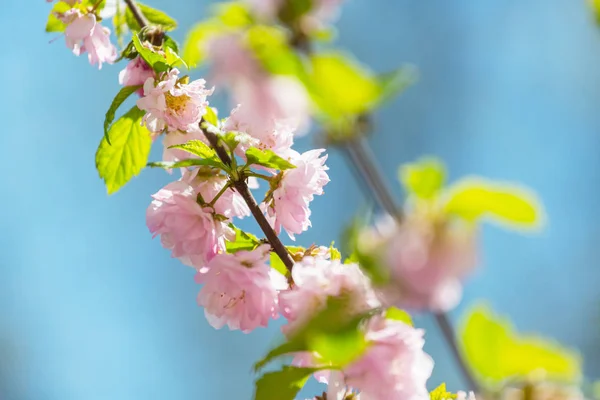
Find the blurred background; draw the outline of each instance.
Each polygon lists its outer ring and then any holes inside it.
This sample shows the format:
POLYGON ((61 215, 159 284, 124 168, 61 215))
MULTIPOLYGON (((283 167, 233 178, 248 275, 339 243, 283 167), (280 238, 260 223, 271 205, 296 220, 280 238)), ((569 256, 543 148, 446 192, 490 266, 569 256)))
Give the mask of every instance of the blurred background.
MULTIPOLYGON (((0 20, 4 35, 0 67, 5 96, 0 102, 3 121, 0 204, 0 400, 188 399, 250 399, 253 381, 251 366, 279 337, 279 322, 248 335, 210 328, 195 300, 199 287, 193 282, 193 271, 173 259, 147 231, 144 215, 152 194, 172 179, 160 170, 146 170, 114 196, 108 197, 94 167, 94 153, 101 138, 104 114, 118 88, 117 75, 123 64, 97 70, 70 53, 61 37, 53 43, 43 29, 50 7, 46 2, 3 1, 0 20)), ((482 235, 482 267, 469 282, 461 306, 450 314, 455 322, 477 299, 486 298, 498 313, 509 315, 519 330, 551 336, 585 355, 585 373, 590 380, 600 377, 600 212, 600 33, 584 0, 377 0, 348 0, 339 23, 338 43, 376 71, 385 72, 409 61, 420 69, 420 82, 378 113, 372 144, 386 176, 400 199, 401 191, 396 179, 396 166, 428 153, 445 159, 452 179, 471 173, 501 180, 518 181, 535 189, 545 203, 550 225, 539 235, 521 236, 487 226, 482 235)), ((340 154, 332 149, 329 161, 331 182, 313 204, 313 228, 300 237, 300 244, 329 244, 365 201, 340 154)), ((464 385, 430 316, 417 317, 416 324, 426 330, 427 350, 437 362, 430 388, 445 380, 454 391, 464 385)), ((189 26, 206 15, 211 1, 146 0, 180 21, 174 37, 182 41, 189 26)), ((301 147, 313 146, 319 140, 314 135, 301 140, 301 147)), ((254 222, 248 219, 242 227, 255 231, 254 222)), ((157 145, 151 159, 161 158, 157 145)))

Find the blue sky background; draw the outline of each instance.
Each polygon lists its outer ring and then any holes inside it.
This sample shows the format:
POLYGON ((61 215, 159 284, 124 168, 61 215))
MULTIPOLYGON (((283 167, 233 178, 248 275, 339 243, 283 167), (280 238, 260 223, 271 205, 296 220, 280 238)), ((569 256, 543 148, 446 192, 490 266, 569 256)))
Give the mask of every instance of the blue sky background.
MULTIPOLYGON (((102 133, 103 115, 118 88, 117 75, 122 66, 107 66, 99 71, 68 52, 61 38, 51 45, 43 28, 50 6, 41 0, 3 2, 0 23, 5 34, 0 66, 4 96, 0 100, 3 119, 0 198, 0 399, 5 400, 187 399, 244 399, 252 397, 252 363, 277 341, 280 321, 249 335, 210 328, 195 300, 198 287, 193 280, 193 271, 177 262, 147 232, 144 215, 152 194, 171 179, 160 170, 145 171, 117 194, 108 198, 94 168, 94 154, 102 133)), ((483 266, 469 282, 462 305, 450 315, 456 320, 477 299, 486 298, 498 312, 509 314, 520 330, 554 337, 586 354, 586 373, 591 379, 600 376, 600 295, 598 290, 600 247, 600 34, 583 0, 348 0, 340 22, 338 44, 381 73, 407 61, 420 67, 421 81, 376 115, 377 133, 371 141, 388 179, 398 196, 402 193, 394 178, 397 165, 425 154, 438 155, 449 164, 451 179, 474 172, 495 179, 519 181, 535 189, 545 201, 550 223, 547 230, 538 236, 520 236, 490 226, 482 231, 483 266)), ((314 201, 312 229, 301 238, 300 243, 330 243, 364 200, 339 154, 332 150, 329 163, 332 180, 325 195, 314 201)), ((418 317, 417 324, 427 330, 427 350, 437 360, 432 386, 444 380, 455 390, 462 384, 430 317, 418 317)), ((147 1, 178 19, 182 28, 173 34, 180 41, 188 27, 204 16, 211 1, 147 1)), ((306 148, 314 137, 300 143, 306 148)), ((243 226, 254 230, 251 220, 243 226)))

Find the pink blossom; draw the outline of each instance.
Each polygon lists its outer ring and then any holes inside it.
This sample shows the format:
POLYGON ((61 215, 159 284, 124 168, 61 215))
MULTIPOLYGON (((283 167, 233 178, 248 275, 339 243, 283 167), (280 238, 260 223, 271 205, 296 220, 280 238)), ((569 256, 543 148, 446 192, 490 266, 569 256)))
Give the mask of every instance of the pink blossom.
POLYGON ((280 120, 272 120, 272 123, 267 125, 263 123, 256 125, 255 120, 247 115, 251 112, 251 108, 239 106, 232 111, 232 112, 223 125, 223 130, 228 132, 232 131, 241 133, 242 135, 237 151, 241 157, 249 147, 255 147, 264 150, 272 150, 281 157, 288 158, 298 153, 291 149, 293 142, 295 126, 290 121, 280 120))
POLYGON ((416 329, 400 321, 388 320, 382 317, 377 316, 372 318, 367 325, 365 337, 369 345, 365 353, 358 359, 343 369, 345 385, 360 391, 362 398, 373 400, 401 399, 406 400, 429 400, 429 393, 425 385, 431 375, 434 363, 430 356, 423 351, 424 339, 422 330, 416 329))
MULTIPOLYGON (((119 84, 126 86, 134 86, 143 85, 148 78, 155 78, 154 70, 139 56, 129 62, 125 68, 119 73, 119 84)), ((140 88, 137 92, 141 97, 143 94, 143 88, 140 88)))
MULTIPOLYGON (((212 202, 221 190, 228 182, 228 178, 222 174, 215 175, 214 172, 202 168, 198 168, 194 170, 184 172, 182 179, 190 184, 198 194, 199 193, 206 202, 212 202)), ((238 217, 242 218, 250 215, 250 211, 247 204, 239 193, 232 187, 223 192, 213 206, 215 212, 228 218, 238 217)))
MULTIPOLYGON (((310 32, 316 30, 323 29, 326 24, 333 22, 337 19, 339 13, 339 9, 344 0, 313 0, 311 10, 303 16, 300 21, 300 25, 305 32, 310 32)), ((246 0, 252 9, 261 19, 272 20, 276 18, 283 4, 283 0, 246 0)))
POLYGON ((194 129, 205 113, 208 105, 207 96, 213 93, 213 89, 205 89, 205 81, 200 79, 187 84, 179 82, 179 70, 175 68, 162 75, 160 80, 151 77, 147 78, 143 87, 145 96, 137 100, 137 106, 146 112, 142 122, 154 133, 160 133, 166 128, 169 132, 177 130, 186 131, 194 129))
POLYGON ((311 212, 309 206, 315 195, 323 195, 323 187, 330 181, 326 172, 329 168, 324 164, 328 156, 320 157, 325 149, 315 149, 296 156, 292 161, 296 168, 284 171, 276 188, 273 192, 269 203, 262 206, 275 230, 279 233, 282 227, 293 240, 295 234, 299 234, 307 230, 311 226, 310 219, 311 212))
POLYGON ((212 78, 217 85, 229 88, 234 105, 243 104, 243 120, 258 131, 272 131, 275 121, 284 122, 295 127, 296 134, 304 133, 308 127, 310 119, 310 103, 308 94, 303 85, 293 78, 280 75, 273 75, 267 72, 252 53, 245 45, 243 35, 236 33, 224 35, 220 35, 210 40, 207 49, 208 57, 211 61, 213 74, 212 78))
POLYGON ((472 392, 467 393, 463 391, 458 391, 457 394, 456 400, 476 400, 475 394, 472 392))
POLYGON ((344 294, 349 296, 348 315, 357 315, 380 305, 371 287, 369 279, 364 275, 357 264, 343 264, 338 260, 328 260, 323 258, 306 257, 294 265, 292 272, 294 287, 279 294, 282 315, 289 321, 282 329, 286 335, 293 333, 296 329, 304 324, 313 316, 325 306, 328 297, 344 294))
POLYGON ((87 51, 90 64, 95 65, 97 63, 100 69, 103 63, 113 63, 117 57, 117 52, 116 48, 110 41, 110 30, 96 22, 96 16, 92 13, 82 15, 78 9, 73 8, 58 17, 67 25, 65 32, 66 45, 78 56, 87 51))
POLYGON ((198 268, 202 267, 219 253, 225 251, 225 239, 233 234, 226 222, 215 218, 214 211, 211 207, 199 205, 197 201, 197 193, 189 183, 184 181, 175 181, 167 185, 152 196, 153 200, 148 208, 146 216, 148 228, 155 236, 160 234, 162 246, 172 251, 172 256, 180 259, 184 264, 198 268))
POLYGON ((263 245, 252 251, 240 251, 234 254, 219 254, 210 261, 206 268, 201 268, 196 276, 196 282, 204 284, 198 295, 198 304, 204 307, 207 320, 214 328, 219 329, 226 325, 232 330, 242 330, 245 334, 260 326, 266 327, 270 319, 278 317, 278 307, 277 290, 286 286, 285 278, 266 263, 269 255, 269 245, 263 245))
MULTIPOLYGON (((460 300, 462 293, 462 280, 476 267, 476 234, 471 228, 443 224, 439 225, 420 217, 408 217, 401 227, 392 222, 378 233, 383 237, 382 242, 372 248, 372 252, 383 254, 383 262, 389 268, 391 283, 381 288, 382 297, 386 303, 398 305, 399 307, 419 310, 446 311, 456 306, 460 300)), ((361 245, 368 248, 373 231, 361 235, 361 245)))

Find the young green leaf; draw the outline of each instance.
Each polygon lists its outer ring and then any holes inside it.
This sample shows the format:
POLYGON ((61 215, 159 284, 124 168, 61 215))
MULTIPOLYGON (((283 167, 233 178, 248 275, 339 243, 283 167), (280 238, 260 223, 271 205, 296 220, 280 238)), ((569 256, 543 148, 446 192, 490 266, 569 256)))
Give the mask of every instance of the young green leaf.
POLYGON ((446 178, 446 172, 443 164, 438 159, 426 157, 421 159, 414 163, 408 163, 401 166, 398 171, 399 179, 407 191, 418 198, 423 199, 431 199, 437 196, 442 189, 446 178))
POLYGON ((214 4, 214 13, 217 19, 224 25, 229 28, 245 28, 252 24, 254 21, 252 14, 248 6, 242 2, 236 1, 220 3, 214 4))
POLYGON ((163 43, 163 47, 172 49, 176 54, 179 54, 179 47, 178 43, 174 39, 167 35, 165 35, 164 38, 163 43))
POLYGON ((430 392, 430 400, 452 400, 457 398, 457 395, 447 391, 445 383, 440 384, 437 388, 430 392))
POLYGON ((391 320, 400 321, 412 326, 413 326, 413 322, 411 317, 410 314, 405 311, 395 307, 389 307, 385 312, 385 318, 391 320))
POLYGON ((132 41, 134 45, 137 52, 151 68, 157 72, 163 72, 169 70, 170 66, 167 62, 166 58, 150 49, 144 46, 140 40, 138 35, 134 34, 132 37, 132 41))
POLYGON ((416 68, 413 66, 403 66, 395 70, 378 76, 378 80, 381 91, 378 102, 380 104, 389 100, 403 92, 408 87, 417 81, 418 74, 416 68))
POLYGON ((225 29, 220 21, 213 19, 201 22, 192 27, 190 31, 188 32, 184 41, 182 57, 188 65, 192 68, 204 62, 206 55, 206 51, 205 47, 208 40, 218 34, 223 32, 225 29))
POLYGON ((270 257, 270 264, 271 268, 272 268, 279 272, 283 275, 286 276, 288 272, 287 268, 279 256, 275 252, 271 252, 270 257))
POLYGON ((281 371, 271 372, 264 374, 256 383, 256 387, 254 396, 254 400, 294 400, 310 376, 319 370, 319 368, 306 368, 300 367, 284 366, 281 371))
POLYGON ((255 236, 249 233, 243 231, 232 224, 228 225, 235 231, 236 236, 234 241, 226 241, 226 249, 228 253, 236 253, 237 251, 244 250, 249 251, 253 250, 260 245, 259 239, 255 236))
POLYGON ((284 170, 296 168, 292 163, 281 157, 271 150, 261 150, 257 148, 249 148, 246 152, 247 161, 249 165, 260 165, 269 168, 273 168, 279 170, 284 170))
POLYGON ((60 1, 54 4, 50 13, 46 25, 46 29, 45 27, 46 32, 65 32, 66 26, 62 21, 57 18, 56 13, 63 13, 67 11, 71 8, 67 3, 60 1))
POLYGON ((464 322, 460 332, 462 349, 468 363, 475 372, 489 384, 499 384, 506 380, 513 379, 527 379, 532 372, 538 370, 545 371, 547 379, 575 383, 579 381, 582 369, 580 356, 574 351, 561 347, 557 342, 533 335, 522 335, 516 332, 508 320, 494 315, 489 308, 483 305, 479 305, 473 309, 464 322))
POLYGON ((174 148, 183 150, 189 153, 197 156, 203 159, 219 159, 214 149, 209 146, 203 142, 199 140, 192 140, 182 144, 171 146, 168 148, 174 148))
POLYGON ((306 81, 306 69, 302 59, 294 49, 290 46, 287 32, 280 28, 275 26, 259 25, 254 25, 246 30, 246 40, 253 54, 267 72, 278 75, 286 75, 289 77, 295 77, 302 81, 306 81))
POLYGON ((462 218, 468 221, 473 222, 483 218, 512 227, 525 229, 538 228, 544 224, 544 214, 543 207, 535 195, 528 190, 517 186, 497 183, 477 178, 464 178, 449 188, 444 205, 444 210, 448 213, 462 218))
POLYGON ((115 113, 122 103, 133 93, 140 89, 141 85, 137 86, 126 86, 121 89, 115 97, 112 102, 105 116, 104 127, 104 134, 107 141, 110 146, 110 138, 108 135, 109 128, 115 117, 115 113))
MULTIPOLYGON (((141 3, 137 2, 136 3, 138 7, 151 24, 160 26, 166 31, 174 30, 177 26, 177 22, 172 18, 163 12, 141 3)), ((135 31, 140 31, 141 27, 133 15, 133 14, 129 8, 127 8, 125 16, 127 24, 130 30, 135 31)))
POLYGON ((220 169, 227 171, 227 169, 223 163, 210 159, 204 159, 192 158, 174 162, 161 161, 157 162, 151 162, 147 164, 147 167, 156 168, 170 169, 181 168, 185 168, 195 166, 208 166, 220 169))
POLYGON ((134 176, 138 174, 146 164, 152 142, 150 133, 145 126, 141 126, 141 119, 145 112, 134 107, 111 126, 108 133, 109 143, 107 137, 103 137, 96 154, 96 167, 100 176, 105 182, 109 194, 116 192, 134 176))
POLYGON ((205 121, 214 126, 218 126, 218 118, 217 114, 213 108, 211 107, 206 107, 206 112, 204 116, 203 117, 204 121, 205 121))

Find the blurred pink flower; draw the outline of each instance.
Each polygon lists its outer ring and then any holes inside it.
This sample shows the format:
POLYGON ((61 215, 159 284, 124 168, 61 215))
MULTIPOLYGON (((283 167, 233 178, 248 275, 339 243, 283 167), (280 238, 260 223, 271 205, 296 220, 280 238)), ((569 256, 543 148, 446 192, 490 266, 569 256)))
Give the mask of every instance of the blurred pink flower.
MULTIPOLYGON (((130 61, 124 69, 119 72, 119 84, 126 86, 132 86, 143 85, 148 78, 154 78, 155 74, 153 70, 142 58, 138 56, 130 61)), ((144 89, 140 88, 137 92, 141 97, 143 95, 144 89)))
POLYGON ((353 316, 379 306, 380 304, 371 287, 369 279, 364 275, 357 264, 343 264, 338 260, 329 260, 322 258, 306 257, 301 261, 296 263, 292 271, 292 276, 294 283, 293 288, 280 293, 279 298, 282 315, 288 320, 288 324, 283 327, 282 331, 287 335, 291 334, 303 325, 326 305, 329 296, 349 295, 349 302, 348 315, 353 316))
POLYGON ((247 334, 259 326, 266 327, 270 319, 278 317, 277 290, 286 287, 285 277, 274 270, 266 263, 269 256, 270 245, 263 245, 252 251, 239 251, 234 254, 219 254, 208 263, 207 268, 201 268, 196 276, 196 281, 204 285, 198 295, 198 304, 204 307, 207 320, 214 328, 219 329, 226 325, 232 330, 240 330, 247 334))
POLYGON ((429 400, 430 396, 425 384, 431 375, 434 363, 430 356, 423 351, 424 339, 422 330, 416 329, 400 321, 388 320, 380 316, 374 316, 367 324, 365 337, 369 345, 365 353, 358 359, 343 369, 345 385, 361 392, 362 399, 377 400, 402 399, 407 400, 429 400))
POLYGON ((389 268, 391 282, 379 290, 385 303, 416 310, 446 311, 455 307, 459 302, 462 295, 462 280, 476 267, 476 236, 472 228, 445 224, 436 224, 424 218, 417 218, 409 216, 400 227, 390 219, 378 233, 372 230, 364 231, 359 240, 364 247, 369 247, 369 243, 380 241, 371 251, 382 255, 384 264, 389 268))
POLYGON ((65 30, 65 38, 67 46, 78 56, 87 51, 89 63, 93 65, 97 64, 100 69, 103 63, 113 63, 117 57, 117 52, 116 48, 110 41, 110 30, 97 23, 95 14, 89 13, 84 15, 77 9, 73 8, 58 16, 67 26, 65 30))
POLYGON ((261 205, 276 232, 280 232, 282 227, 293 240, 295 235, 306 231, 311 224, 309 219, 311 214, 309 203, 314 199, 314 195, 323 195, 323 187, 330 181, 326 172, 328 168, 325 164, 327 156, 319 157, 325 149, 314 149, 297 155, 290 160, 297 168, 284 171, 277 186, 272 193, 272 200, 267 204, 261 205))
POLYGON ((147 78, 143 87, 145 96, 137 100, 137 106, 146 112, 143 121, 150 130, 155 133, 161 133, 165 128, 169 131, 179 130, 184 131, 193 130, 205 113, 208 105, 207 96, 213 93, 213 89, 205 89, 205 82, 202 78, 187 84, 179 82, 179 70, 175 68, 167 73, 162 75, 160 80, 151 77, 147 78))
POLYGON ((213 209, 207 206, 203 207, 197 203, 197 193, 189 183, 184 181, 175 181, 167 185, 152 196, 153 200, 147 210, 146 219, 148 228, 155 236, 160 234, 162 246, 172 251, 173 257, 177 257, 185 264, 198 269, 202 267, 219 253, 225 251, 225 239, 227 235, 230 239, 233 233, 227 222, 215 218, 213 209))
POLYGON ((308 94, 304 87, 297 79, 281 75, 272 75, 262 67, 250 50, 244 46, 242 34, 235 33, 217 36, 209 41, 207 48, 208 56, 212 63, 213 79, 215 84, 228 87, 234 106, 242 104, 243 108, 240 112, 240 117, 257 131, 267 131, 272 130, 276 120, 294 127, 297 135, 304 133, 308 127, 310 118, 310 102, 308 94))

